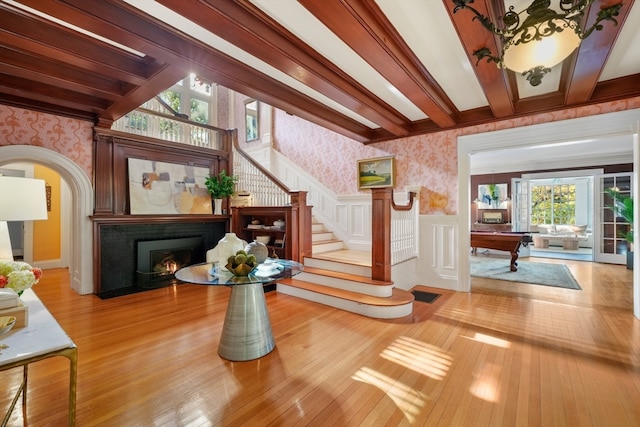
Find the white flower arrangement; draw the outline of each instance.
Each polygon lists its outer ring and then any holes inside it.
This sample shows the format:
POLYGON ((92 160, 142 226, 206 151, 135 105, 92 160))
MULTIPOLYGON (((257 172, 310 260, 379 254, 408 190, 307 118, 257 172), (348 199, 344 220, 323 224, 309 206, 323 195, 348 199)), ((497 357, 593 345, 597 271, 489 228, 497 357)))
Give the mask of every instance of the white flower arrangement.
POLYGON ((11 288, 19 295, 25 290, 30 288, 34 285, 37 284, 42 275, 42 271, 40 268, 34 267, 25 262, 0 260, 0 288, 11 288))

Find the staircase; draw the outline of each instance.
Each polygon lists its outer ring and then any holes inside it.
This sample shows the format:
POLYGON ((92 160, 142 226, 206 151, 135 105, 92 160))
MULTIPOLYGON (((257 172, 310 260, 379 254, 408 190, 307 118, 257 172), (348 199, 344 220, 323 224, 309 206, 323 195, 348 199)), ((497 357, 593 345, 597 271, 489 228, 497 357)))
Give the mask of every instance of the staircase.
POLYGON ((344 248, 343 242, 335 237, 324 225, 313 218, 312 231, 313 255, 304 259, 304 271, 295 277, 278 281, 277 288, 278 292, 312 301, 373 318, 390 319, 404 317, 412 313, 414 297, 410 292, 394 288, 393 282, 384 282, 371 279, 371 254, 367 252, 353 251, 344 248))

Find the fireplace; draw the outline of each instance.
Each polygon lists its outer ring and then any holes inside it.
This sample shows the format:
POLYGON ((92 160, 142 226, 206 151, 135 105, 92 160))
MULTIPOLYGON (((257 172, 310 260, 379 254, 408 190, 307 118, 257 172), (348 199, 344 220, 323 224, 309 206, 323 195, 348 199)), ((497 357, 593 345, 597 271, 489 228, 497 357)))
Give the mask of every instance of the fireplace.
POLYGON ((197 216, 185 216, 185 218, 151 218, 147 216, 136 217, 132 216, 123 218, 115 217, 104 218, 100 217, 94 219, 96 237, 94 241, 97 259, 96 275, 94 292, 101 298, 110 298, 151 289, 138 287, 138 270, 148 272, 149 268, 142 270, 138 269, 138 242, 149 242, 155 240, 170 240, 197 237, 203 239, 203 252, 197 257, 192 259, 192 264, 200 261, 204 262, 207 250, 213 248, 228 230, 228 217, 193 218, 197 216))
POLYGON ((174 276, 175 272, 183 267, 205 261, 204 239, 200 236, 192 237, 138 241, 136 255, 137 260, 136 279, 136 285, 141 288, 155 288, 178 283, 174 276))

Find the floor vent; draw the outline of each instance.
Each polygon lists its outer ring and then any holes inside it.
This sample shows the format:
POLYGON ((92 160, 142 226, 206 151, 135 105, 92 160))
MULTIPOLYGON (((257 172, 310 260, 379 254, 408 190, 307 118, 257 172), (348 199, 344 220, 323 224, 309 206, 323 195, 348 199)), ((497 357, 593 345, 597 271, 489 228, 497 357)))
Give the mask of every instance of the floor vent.
POLYGON ((428 303, 432 303, 438 299, 441 295, 441 294, 432 293, 428 292, 420 291, 411 291, 414 296, 416 301, 428 303))

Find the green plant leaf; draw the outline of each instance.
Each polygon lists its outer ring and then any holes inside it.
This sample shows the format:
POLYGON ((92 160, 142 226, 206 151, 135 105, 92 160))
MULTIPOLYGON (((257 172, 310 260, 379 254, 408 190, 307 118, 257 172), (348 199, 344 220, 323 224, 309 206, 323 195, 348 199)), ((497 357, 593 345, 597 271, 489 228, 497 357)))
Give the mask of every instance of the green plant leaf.
POLYGON ((233 175, 227 175, 226 170, 222 170, 219 174, 215 175, 210 175, 205 179, 205 183, 206 187, 212 198, 223 198, 231 196, 234 192, 234 186, 237 182, 238 178, 233 175))

